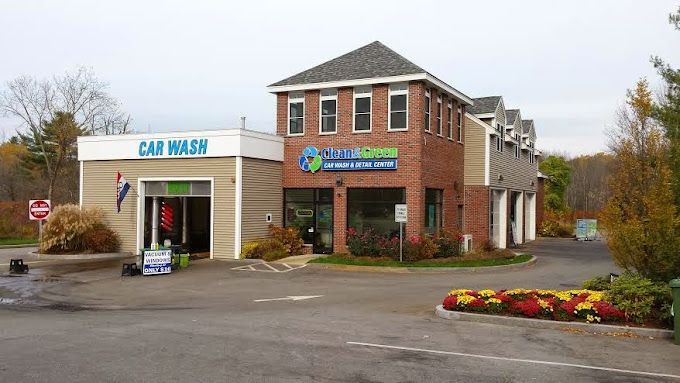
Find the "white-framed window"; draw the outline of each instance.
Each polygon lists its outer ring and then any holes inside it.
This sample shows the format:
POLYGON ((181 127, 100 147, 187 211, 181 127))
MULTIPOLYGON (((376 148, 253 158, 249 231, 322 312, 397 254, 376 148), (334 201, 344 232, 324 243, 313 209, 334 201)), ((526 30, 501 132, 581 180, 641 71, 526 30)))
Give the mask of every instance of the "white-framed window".
POLYGON ((498 134, 496 137, 496 150, 499 152, 503 152, 504 142, 505 131, 504 127, 500 124, 497 124, 496 131, 497 129, 498 134))
POLYGON ((443 112, 442 107, 442 98, 440 95, 437 99, 437 135, 442 136, 442 128, 443 130, 442 121, 442 116, 443 112))
POLYGON ((534 164, 535 162, 535 156, 534 143, 530 141, 529 140, 528 146, 530 147, 529 154, 529 162, 530 164, 534 164))
POLYGON ((337 132, 337 89, 325 89, 320 91, 320 121, 319 134, 333 134, 337 132))
POLYGON ((458 105, 457 112, 457 133, 458 142, 461 143, 463 142, 463 133, 462 126, 463 120, 462 107, 458 105))
POLYGON ((430 132, 431 131, 430 124, 430 118, 431 100, 430 91, 429 89, 425 91, 424 110, 425 111, 424 118, 424 128, 426 132, 430 132))
POLYGON ((304 92, 294 92, 289 94, 288 103, 288 135, 304 135, 304 92))
POLYGON ((407 130, 408 128, 407 124, 408 118, 408 83, 403 83, 401 84, 391 84, 389 88, 388 110, 389 108, 388 121, 388 130, 407 130))
POLYGON ((354 88, 354 93, 353 106, 354 110, 353 125, 353 132, 371 132, 371 110, 372 88, 371 86, 366 86, 364 87, 358 87, 354 88))
POLYGON ((451 140, 453 140, 453 114, 452 103, 448 101, 447 108, 447 137, 451 140))
POLYGON ((516 159, 519 159, 520 157, 520 149, 519 144, 515 144, 514 147, 514 155, 516 159))

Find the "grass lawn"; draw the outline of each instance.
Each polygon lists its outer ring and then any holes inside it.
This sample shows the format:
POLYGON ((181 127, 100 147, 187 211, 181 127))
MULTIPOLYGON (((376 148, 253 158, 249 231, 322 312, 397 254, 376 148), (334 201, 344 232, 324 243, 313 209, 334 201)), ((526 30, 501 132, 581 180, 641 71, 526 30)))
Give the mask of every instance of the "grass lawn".
POLYGON ((16 245, 33 244, 37 244, 37 239, 27 238, 0 238, 0 246, 5 245, 16 245))
POLYGON ((530 260, 532 256, 529 254, 523 254, 510 258, 476 259, 456 259, 452 258, 444 259, 431 259, 412 262, 401 262, 390 259, 379 258, 373 259, 366 257, 355 257, 350 255, 338 254, 329 255, 331 256, 315 258, 308 263, 335 264, 365 266, 407 267, 474 267, 495 266, 522 263, 530 260))

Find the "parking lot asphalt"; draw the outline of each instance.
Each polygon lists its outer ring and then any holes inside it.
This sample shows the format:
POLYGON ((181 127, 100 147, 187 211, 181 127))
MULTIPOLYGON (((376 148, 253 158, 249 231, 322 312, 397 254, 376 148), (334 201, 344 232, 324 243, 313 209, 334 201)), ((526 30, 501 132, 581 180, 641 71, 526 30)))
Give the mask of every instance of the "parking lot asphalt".
MULTIPOLYGON (((287 272, 270 272, 236 269, 245 263, 234 261, 197 261, 188 269, 167 276, 120 278, 118 264, 80 270, 50 266, 37 268, 38 282, 25 282, 22 298, 40 305, 0 304, 0 381, 112 381, 381 382, 385 381, 438 382, 641 382, 680 381, 680 349, 667 340, 607 336, 443 320, 433 315, 433 309, 451 288, 576 288, 584 278, 616 271, 603 243, 540 239, 523 249, 538 256, 537 264, 520 270, 447 274, 345 272, 325 269, 312 265, 287 272), (309 297, 296 301, 289 297, 309 297)), ((29 277, 1 278, 0 294, 16 294, 12 286, 29 277)))

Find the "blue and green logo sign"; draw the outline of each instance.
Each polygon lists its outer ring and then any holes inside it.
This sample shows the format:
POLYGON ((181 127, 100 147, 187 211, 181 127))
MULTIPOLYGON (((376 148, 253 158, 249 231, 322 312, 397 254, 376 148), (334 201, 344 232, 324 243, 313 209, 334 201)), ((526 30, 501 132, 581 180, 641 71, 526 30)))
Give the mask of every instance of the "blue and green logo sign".
POLYGON ((337 149, 332 147, 325 148, 320 150, 313 146, 307 146, 299 158, 299 166, 303 171, 314 173, 319 170, 332 171, 371 170, 392 170, 397 169, 398 148, 374 148, 367 146, 361 147, 337 149))

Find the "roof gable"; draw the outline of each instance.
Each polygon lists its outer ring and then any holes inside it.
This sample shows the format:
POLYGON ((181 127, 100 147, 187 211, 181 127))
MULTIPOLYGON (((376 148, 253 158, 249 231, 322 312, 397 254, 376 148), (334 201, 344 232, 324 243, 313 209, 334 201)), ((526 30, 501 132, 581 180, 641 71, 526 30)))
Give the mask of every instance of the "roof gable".
POLYGON ((350 80, 370 78, 376 78, 423 73, 427 72, 377 40, 369 44, 338 57, 270 85, 271 86, 280 86, 350 80))
POLYGON ((514 126, 517 119, 520 113, 519 109, 507 109, 506 112, 507 125, 512 125, 514 126))
POLYGON ((473 98, 474 104, 472 107, 468 108, 468 111, 473 114, 480 114, 495 113, 499 105, 502 101, 502 96, 489 96, 487 97, 473 98))

